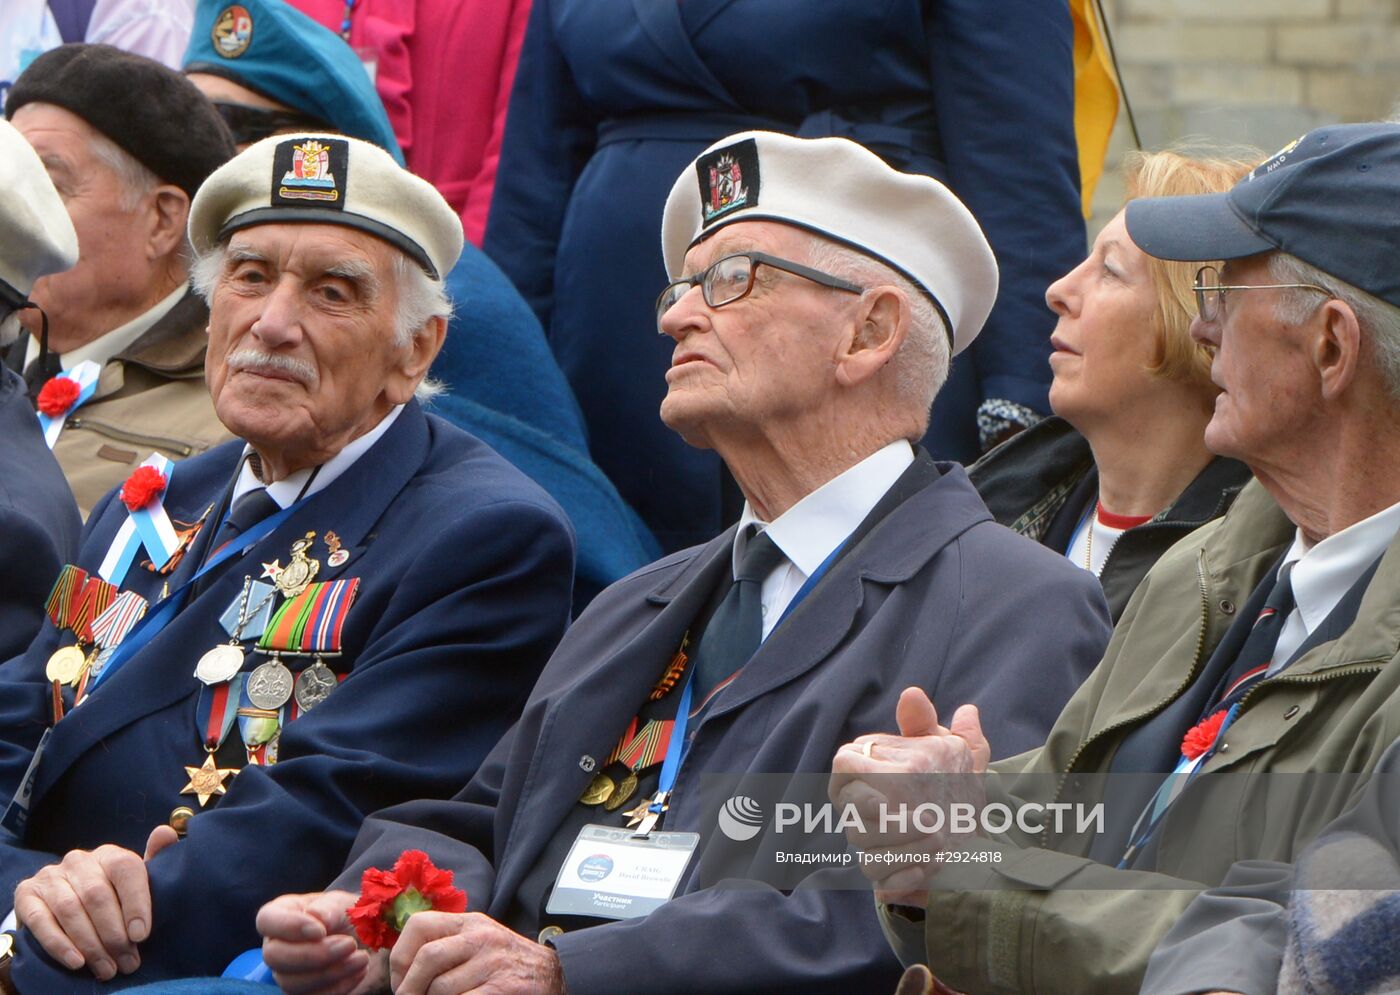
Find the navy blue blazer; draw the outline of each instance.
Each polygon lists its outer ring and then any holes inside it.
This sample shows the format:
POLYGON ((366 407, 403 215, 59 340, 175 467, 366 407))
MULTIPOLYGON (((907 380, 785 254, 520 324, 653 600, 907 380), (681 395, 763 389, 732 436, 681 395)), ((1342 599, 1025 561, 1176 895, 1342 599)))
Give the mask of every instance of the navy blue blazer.
POLYGON ((82 525, 74 498, 59 466, 44 441, 23 380, 14 372, 0 365, 0 538, 3 559, 0 563, 0 662, 22 654, 45 620, 44 603, 61 566, 75 557, 82 525))
MULTIPOLYGON (((1100 658, 1111 629, 1096 579, 1064 558, 996 524, 959 467, 944 467, 944 473, 904 500, 849 551, 768 638, 738 677, 712 700, 681 769, 664 828, 702 833, 694 868, 704 864, 716 814, 697 805, 694 788, 705 773, 826 773, 838 746, 865 732, 894 730, 894 705, 905 686, 921 686, 948 712, 965 701, 978 704, 989 739, 1002 756, 1040 744, 1064 703, 1100 658)), ((731 562, 733 528, 709 543, 666 558, 611 586, 594 601, 557 648, 516 725, 455 800, 411 802, 368 819, 337 887, 356 889, 364 867, 389 867, 403 849, 417 847, 457 873, 473 907, 500 919, 647 695, 731 562)), ((578 929, 555 938, 570 995, 605 995, 642 990, 670 993, 879 992, 892 990, 901 970, 882 934, 869 891, 701 889, 690 871, 674 899, 645 918, 578 929)))
MULTIPOLYGON (((106 986, 55 965, 25 934, 12 973, 21 991, 51 994, 103 991, 144 980, 217 973, 237 954, 257 944, 254 916, 262 902, 290 890, 318 889, 339 871, 363 817, 377 808, 414 798, 447 796, 469 778, 515 716, 568 621, 574 544, 561 511, 551 499, 479 440, 422 411, 414 402, 357 462, 215 579, 160 634, 55 727, 39 765, 26 837, 0 841, 0 894, 68 850, 113 843, 141 852, 148 832, 194 798, 178 793, 204 756, 194 718, 200 684, 192 675, 199 655, 228 638, 217 619, 241 592, 245 573, 258 578, 262 563, 288 558, 291 541, 314 529, 322 580, 358 576, 361 588, 344 626, 344 657, 331 663, 350 674, 321 705, 285 726, 275 767, 245 767, 229 784, 228 794, 190 820, 188 837, 150 862, 154 922, 138 973, 106 986), (329 566, 322 538, 335 531, 351 556, 339 567, 329 566)), ((43 664, 61 638, 48 624, 25 656, 0 669, 0 796, 8 801, 50 716, 43 664)), ((165 505, 174 520, 195 521, 222 496, 243 448, 236 441, 176 465, 165 505)), ((109 493, 90 520, 77 563, 93 573, 127 512, 109 493)), ((170 579, 172 591, 193 572, 215 530, 210 523, 170 579)), ((165 579, 137 566, 126 586, 153 597, 165 579)))
POLYGON ((667 281, 658 237, 663 205, 675 179, 706 146, 732 133, 756 127, 806 137, 843 136, 864 144, 899 169, 942 179, 966 203, 986 232, 1001 266, 1001 292, 985 331, 954 367, 939 398, 926 446, 936 457, 970 461, 978 452, 975 411, 982 398, 1000 397, 1048 412, 1049 335, 1055 320, 1043 303, 1046 287, 1082 260, 1085 243, 1073 118, 1072 24, 1067 4, 1030 0, 566 0, 535 0, 517 68, 484 246, 537 312, 585 416, 593 458, 669 552, 710 539, 738 514, 722 504, 723 467, 715 453, 690 448, 657 417, 674 343, 655 334, 654 300, 667 281))

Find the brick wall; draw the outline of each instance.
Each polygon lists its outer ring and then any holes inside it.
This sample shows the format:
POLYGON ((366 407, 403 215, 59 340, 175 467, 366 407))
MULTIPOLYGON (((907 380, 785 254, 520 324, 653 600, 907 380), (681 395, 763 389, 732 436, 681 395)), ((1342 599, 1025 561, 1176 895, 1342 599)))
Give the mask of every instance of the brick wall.
MULTIPOLYGON (((1360 121, 1390 116, 1400 94, 1400 0, 1104 0, 1126 88, 1133 104, 1145 148, 1196 138, 1215 143, 1246 142, 1271 153, 1313 126, 1340 121, 1360 121)), ((1126 118, 1121 112, 1105 175, 1095 194, 1094 232, 1120 207, 1123 190, 1115 171, 1118 159, 1131 143, 1126 118)))

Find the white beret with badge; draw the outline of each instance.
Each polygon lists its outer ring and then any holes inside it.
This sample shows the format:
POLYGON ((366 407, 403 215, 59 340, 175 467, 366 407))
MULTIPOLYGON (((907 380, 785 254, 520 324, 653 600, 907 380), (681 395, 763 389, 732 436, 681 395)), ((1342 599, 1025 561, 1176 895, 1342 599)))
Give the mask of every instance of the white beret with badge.
POLYGON ((190 208, 189 238, 197 254, 208 254, 233 232, 256 225, 282 223, 333 223, 370 233, 402 250, 432 277, 439 280, 454 267, 463 247, 462 221, 432 184, 399 167, 390 154, 369 142, 338 135, 304 134, 271 137, 256 143, 215 171, 200 187, 190 208))
POLYGON ((0 120, 0 209, 0 284, 0 298, 15 298, 7 302, 13 306, 27 299, 35 281, 41 277, 67 270, 77 262, 79 246, 71 220, 39 157, 23 136, 8 121, 0 120))
POLYGON ((706 149, 676 181, 667 200, 662 220, 662 244, 665 266, 671 279, 680 279, 687 250, 725 226, 737 221, 773 221, 789 224, 849 246, 896 269, 927 294, 943 316, 954 355, 966 348, 980 331, 995 301, 999 273, 993 252, 973 215, 945 186, 928 176, 900 173, 864 147, 845 138, 802 139, 771 132, 753 131, 729 136, 706 149))

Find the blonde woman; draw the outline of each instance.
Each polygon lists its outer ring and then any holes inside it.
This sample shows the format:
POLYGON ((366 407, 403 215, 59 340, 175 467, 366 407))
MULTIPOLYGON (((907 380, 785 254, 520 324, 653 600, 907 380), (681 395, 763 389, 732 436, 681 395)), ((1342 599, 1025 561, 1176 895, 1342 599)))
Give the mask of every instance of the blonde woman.
MULTIPOLYGON (((1211 352, 1191 339, 1189 329, 1195 314, 1193 275, 1199 264, 1168 262, 1148 257, 1128 238, 1121 210, 1100 232, 1087 259, 1049 287, 1045 300, 1060 319, 1052 336, 1051 417, 995 449, 970 469, 970 476, 998 521, 1059 551, 1100 578, 1115 622, 1148 569, 1179 538, 1225 512, 1250 475, 1244 464, 1211 455, 1202 439, 1218 390, 1210 379, 1211 352)), ((1168 151, 1132 154, 1126 167, 1128 199, 1225 192, 1263 156, 1240 155, 1199 157, 1168 151)))

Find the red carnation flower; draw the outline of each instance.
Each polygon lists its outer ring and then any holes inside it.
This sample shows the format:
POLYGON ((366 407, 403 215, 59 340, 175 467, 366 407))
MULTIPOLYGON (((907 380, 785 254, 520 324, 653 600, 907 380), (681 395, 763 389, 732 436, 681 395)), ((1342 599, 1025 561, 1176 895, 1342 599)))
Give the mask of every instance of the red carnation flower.
POLYGON ((410 916, 421 911, 466 912, 467 894, 453 886, 453 871, 437 869, 425 853, 415 850, 402 852, 391 873, 372 868, 363 872, 361 895, 347 915, 362 944, 371 951, 393 947, 410 916))
POLYGON ((167 487, 167 477, 152 466, 144 465, 137 468, 121 487, 120 498, 129 510, 134 512, 150 505, 167 487))
POLYGON ((69 377, 56 375, 45 383, 38 394, 37 405, 40 412, 52 419, 65 414, 71 410, 81 391, 79 385, 69 377))
POLYGON ((1203 720, 1187 732, 1182 742, 1182 754, 1189 760, 1194 760, 1206 753, 1214 743, 1221 730, 1227 711, 1222 709, 1203 720))

